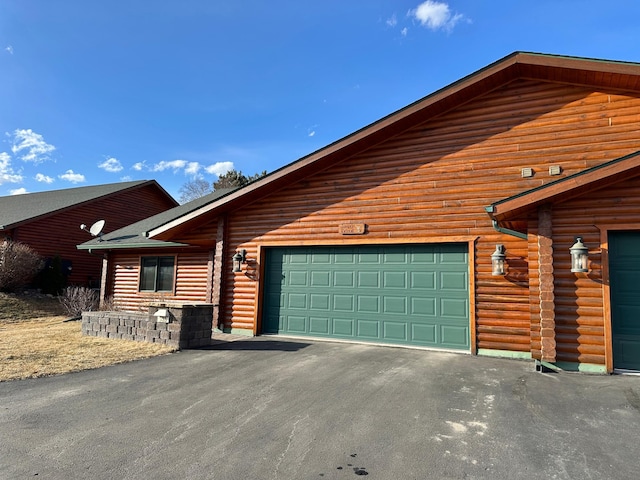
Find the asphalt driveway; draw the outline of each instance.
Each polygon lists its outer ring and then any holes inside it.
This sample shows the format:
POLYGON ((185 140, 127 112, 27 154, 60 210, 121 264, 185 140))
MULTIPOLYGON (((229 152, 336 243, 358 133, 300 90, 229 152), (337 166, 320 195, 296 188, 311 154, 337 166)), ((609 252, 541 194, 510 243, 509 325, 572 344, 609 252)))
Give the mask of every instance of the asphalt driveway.
POLYGON ((372 479, 637 479, 640 474, 640 377, 537 373, 530 362, 415 350, 349 344, 276 340, 272 336, 218 343, 209 349, 184 351, 172 355, 92 371, 35 380, 0 383, 0 478, 7 479, 327 479, 345 479, 365 476, 372 479))

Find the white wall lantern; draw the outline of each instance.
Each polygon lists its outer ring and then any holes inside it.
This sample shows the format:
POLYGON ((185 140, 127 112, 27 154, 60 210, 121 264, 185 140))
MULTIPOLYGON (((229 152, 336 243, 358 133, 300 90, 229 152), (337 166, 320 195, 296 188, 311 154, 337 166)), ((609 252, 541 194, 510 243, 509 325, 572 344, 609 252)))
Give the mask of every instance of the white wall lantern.
POLYGON ((491 255, 492 265, 492 276, 505 276, 505 262, 506 258, 505 249, 504 245, 497 243, 495 252, 491 255))
POLYGON ((584 245, 582 241, 582 237, 577 237, 574 245, 570 248, 571 260, 571 272, 576 273, 584 273, 588 272, 588 248, 584 245))
POLYGON ((243 249, 239 251, 238 251, 234 254, 232 258, 233 260, 233 273, 237 273, 241 272, 241 265, 246 262, 246 251, 247 250, 243 249))

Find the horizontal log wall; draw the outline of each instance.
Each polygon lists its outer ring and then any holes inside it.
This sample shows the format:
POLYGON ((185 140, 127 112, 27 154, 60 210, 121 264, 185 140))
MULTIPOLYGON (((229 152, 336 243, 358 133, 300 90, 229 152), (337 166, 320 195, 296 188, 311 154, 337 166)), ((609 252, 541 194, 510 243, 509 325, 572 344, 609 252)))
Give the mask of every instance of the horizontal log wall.
POLYGON ((176 273, 175 290, 173 294, 168 292, 138 292, 140 269, 140 252, 112 252, 109 257, 109 268, 107 290, 115 309, 126 311, 147 311, 150 303, 156 303, 160 301, 189 303, 210 302, 210 294, 207 289, 207 280, 210 274, 209 267, 209 250, 186 251, 164 250, 160 251, 150 250, 143 255, 176 255, 176 273))
POLYGON ((603 256, 600 249, 601 228, 615 229, 616 224, 623 230, 633 226, 640 230, 640 179, 636 178, 616 184, 612 187, 592 192, 578 199, 555 206, 553 211, 554 225, 554 268, 555 274, 557 361, 589 363, 604 365, 606 348, 605 340, 603 256), (585 244, 589 249, 589 273, 571 273, 570 255, 569 250, 575 241, 575 236, 582 236, 585 244))
MULTIPOLYGON (((496 233, 483 207, 496 201, 557 179, 547 173, 550 165, 561 165, 564 175, 569 175, 640 149, 637 121, 640 113, 640 99, 632 96, 594 92, 572 86, 516 81, 437 119, 418 126, 330 169, 273 194, 229 217, 227 257, 237 248, 246 248, 250 258, 256 259, 258 245, 273 242, 295 244, 345 240, 338 233, 338 224, 352 222, 367 223, 369 233, 357 240, 368 243, 416 237, 477 236, 475 300, 477 323, 477 347, 528 352, 531 348, 531 311, 528 281, 528 241, 496 233), (497 242, 506 245, 510 273, 505 277, 491 277, 490 256, 497 242), (531 167, 536 174, 531 178, 521 178, 522 167, 531 167)), ((253 329, 257 306, 255 277, 227 272, 225 323, 234 328, 253 329)), ((593 292, 586 288, 579 314, 602 314, 593 303, 593 292)), ((568 347, 571 331, 562 331, 558 356, 564 358, 575 356, 575 348, 568 347)), ((583 354, 594 360, 602 351, 590 346, 583 354)), ((560 328, 565 328, 567 313, 560 311, 558 317, 560 328)))
POLYGON ((98 220, 106 219, 105 232, 113 231, 173 207, 174 205, 164 194, 160 194, 156 186, 148 186, 117 192, 96 200, 84 203, 38 220, 33 221, 18 227, 14 231, 13 240, 31 245, 42 257, 53 257, 57 255, 64 259, 72 260, 72 272, 68 279, 70 284, 99 286, 101 274, 102 254, 94 255, 85 250, 79 251, 76 246, 92 239, 89 233, 80 229, 81 224, 91 225, 98 220))
MULTIPOLYGON (((434 120, 418 125, 402 134, 314 175, 229 214, 225 258, 230 259, 236 249, 247 248, 250 265, 249 272, 233 273, 229 267, 224 270, 225 294, 222 300, 225 327, 259 330, 255 323, 258 306, 258 252, 261 245, 278 243, 292 245, 346 242, 337 230, 341 223, 367 223, 367 234, 350 240, 365 243, 410 241, 414 238, 478 238, 476 245, 475 284, 476 344, 478 348, 530 352, 539 352, 539 326, 535 326, 536 307, 530 304, 530 296, 539 294, 529 289, 529 271, 538 265, 529 265, 530 247, 528 241, 495 232, 484 207, 496 201, 558 179, 549 175, 549 166, 561 166, 564 177, 640 149, 640 137, 637 126, 640 115, 640 97, 618 93, 595 92, 574 86, 521 80, 502 87, 434 120), (492 277, 490 259, 496 243, 505 244, 509 273, 504 277, 492 277), (536 174, 531 178, 521 178, 522 167, 531 167, 536 174)), ((577 309, 562 304, 556 313, 559 330, 558 359, 576 358, 576 350, 572 343, 571 319, 577 309)), ((603 313, 594 303, 594 290, 582 285, 577 315, 592 319, 603 313)), ((199 229, 180 239, 206 244, 217 226, 214 218, 199 229)), ((585 360, 598 360, 602 349, 589 343, 582 354, 585 360)), ((588 338, 598 334, 598 324, 581 326, 588 338)))

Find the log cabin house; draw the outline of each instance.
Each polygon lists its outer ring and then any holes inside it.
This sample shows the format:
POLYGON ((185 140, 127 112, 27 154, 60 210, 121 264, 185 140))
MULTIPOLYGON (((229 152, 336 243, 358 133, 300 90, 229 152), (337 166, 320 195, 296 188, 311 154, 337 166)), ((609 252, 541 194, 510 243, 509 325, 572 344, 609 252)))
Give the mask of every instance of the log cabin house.
POLYGON ((91 238, 90 234, 80 229, 81 224, 91 225, 100 220, 105 220, 106 230, 115 230, 152 215, 175 207, 178 203, 154 180, 142 180, 56 190, 0 197, 0 233, 3 239, 8 239, 28 245, 45 259, 61 258, 68 284, 87 286, 100 286, 102 259, 77 249, 76 245, 91 238))
POLYGON ((640 283, 632 278, 640 273, 640 64, 530 53, 516 52, 358 131, 233 192, 215 194, 156 217, 141 228, 128 229, 78 247, 104 253, 102 292, 124 310, 144 309, 150 298, 212 304, 214 326, 226 332, 320 338, 410 346, 535 360, 538 366, 599 373, 640 369, 640 283))

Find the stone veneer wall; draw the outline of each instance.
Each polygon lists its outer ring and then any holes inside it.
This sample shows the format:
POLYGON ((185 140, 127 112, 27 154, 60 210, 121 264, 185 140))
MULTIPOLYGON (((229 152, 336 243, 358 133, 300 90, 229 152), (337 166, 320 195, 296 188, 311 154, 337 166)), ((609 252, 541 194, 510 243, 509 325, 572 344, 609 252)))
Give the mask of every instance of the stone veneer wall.
POLYGON ((82 335, 160 343, 180 349, 187 348, 195 348, 210 345, 212 334, 213 304, 151 304, 148 313, 111 311, 86 312, 82 314, 82 335), (155 315, 159 310, 166 311, 167 315, 159 316, 155 315))

